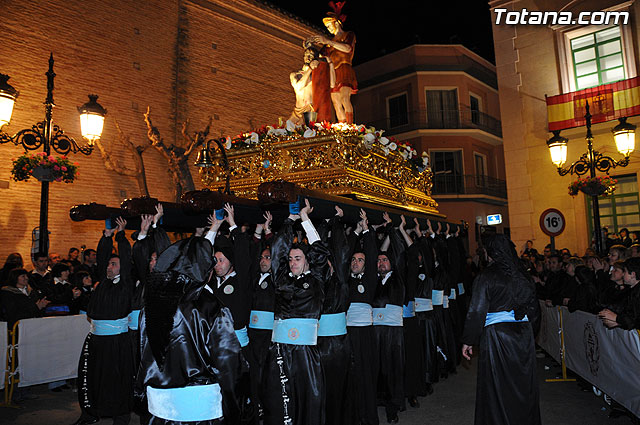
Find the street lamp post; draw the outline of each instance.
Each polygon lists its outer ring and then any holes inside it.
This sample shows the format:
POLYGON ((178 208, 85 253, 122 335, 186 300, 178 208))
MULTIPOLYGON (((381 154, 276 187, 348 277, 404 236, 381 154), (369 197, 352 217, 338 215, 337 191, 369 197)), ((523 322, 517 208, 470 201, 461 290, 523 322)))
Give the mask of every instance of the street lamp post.
MULTIPOLYGON (((560 131, 553 131, 554 136, 547 141, 552 161, 557 168, 559 175, 563 176, 568 174, 583 175, 588 172, 591 178, 596 177, 596 170, 608 174, 610 169, 618 167, 626 167, 629 163, 629 156, 633 152, 635 144, 635 130, 636 126, 626 122, 626 118, 619 118, 619 124, 612 129, 618 151, 625 157, 618 161, 593 150, 593 135, 591 129, 591 117, 589 103, 587 102, 585 115, 587 132, 586 136, 587 144, 587 152, 567 168, 563 168, 567 158, 567 149, 568 139, 559 135, 560 131)), ((600 255, 603 251, 603 247, 598 198, 599 194, 591 194, 593 211, 596 252, 600 255)))
MULTIPOLYGON (((53 95, 55 74, 53 70, 54 60, 51 53, 49 60, 49 68, 46 73, 47 79, 47 96, 44 103, 45 107, 45 119, 29 128, 21 130, 12 136, 4 132, 3 127, 10 123, 13 107, 18 95, 18 91, 8 84, 9 76, 0 73, 0 143, 12 143, 23 146, 25 150, 36 150, 42 147, 47 156, 51 154, 51 149, 63 155, 71 152, 90 155, 94 148, 93 143, 101 137, 106 110, 97 101, 98 96, 89 94, 89 102, 78 108, 80 115, 82 136, 89 142, 84 145, 80 145, 72 138, 66 135, 60 127, 53 123, 52 112, 55 105, 53 95)), ((38 247, 40 252, 48 255, 48 216, 49 182, 42 180, 41 185, 40 212, 39 223, 39 242, 38 247)))

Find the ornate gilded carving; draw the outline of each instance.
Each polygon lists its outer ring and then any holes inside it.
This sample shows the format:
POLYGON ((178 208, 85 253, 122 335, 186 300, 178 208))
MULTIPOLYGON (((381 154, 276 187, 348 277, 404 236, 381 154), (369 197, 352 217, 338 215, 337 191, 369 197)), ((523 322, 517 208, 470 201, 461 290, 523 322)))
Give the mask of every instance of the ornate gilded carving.
MULTIPOLYGON (((309 189, 317 189, 333 195, 354 195, 360 199, 427 213, 438 213, 437 204, 431 196, 432 182, 432 172, 429 168, 419 171, 396 151, 386 153, 380 146, 367 144, 355 131, 332 132, 312 138, 298 138, 270 136, 265 138, 258 144, 242 149, 235 149, 227 152, 230 165, 231 181, 231 190, 238 196, 256 199, 258 185, 266 181, 282 179, 309 189)), ((205 187, 215 190, 224 187, 224 171, 218 166, 200 169, 202 181, 205 187)))

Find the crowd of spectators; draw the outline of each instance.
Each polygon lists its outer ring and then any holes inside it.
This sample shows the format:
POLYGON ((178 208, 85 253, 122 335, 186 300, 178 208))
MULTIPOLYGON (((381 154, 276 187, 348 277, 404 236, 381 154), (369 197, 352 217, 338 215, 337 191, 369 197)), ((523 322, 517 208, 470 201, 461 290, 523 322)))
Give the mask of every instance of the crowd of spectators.
POLYGON ((604 256, 600 256, 590 247, 583 256, 576 255, 566 248, 555 250, 548 244, 540 255, 534 247, 532 241, 527 241, 521 252, 521 259, 536 283, 537 296, 549 307, 558 306, 566 306, 570 312, 578 310, 596 314, 608 328, 619 327, 626 330, 640 329, 640 285, 636 285, 640 279, 640 245, 635 232, 631 233, 626 229, 622 229, 616 237, 607 236, 605 246, 606 252, 604 256))
POLYGON ((0 271, 0 321, 6 321, 10 330, 18 320, 30 318, 76 314, 86 311, 91 292, 98 278, 96 274, 96 251, 92 249, 87 249, 82 252, 77 248, 70 248, 67 258, 63 258, 60 254, 53 252, 48 255, 41 253, 36 253, 31 256, 32 270, 28 272, 21 253, 13 253, 9 255, 0 271))

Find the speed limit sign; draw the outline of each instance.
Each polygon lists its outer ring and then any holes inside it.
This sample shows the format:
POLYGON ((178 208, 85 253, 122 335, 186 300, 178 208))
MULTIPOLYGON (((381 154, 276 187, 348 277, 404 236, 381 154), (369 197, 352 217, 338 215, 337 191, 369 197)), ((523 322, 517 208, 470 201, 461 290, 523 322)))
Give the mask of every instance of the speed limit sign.
POLYGON ((540 217, 540 227, 543 232, 549 236, 554 237, 558 236, 564 231, 565 225, 565 219, 562 213, 558 210, 553 208, 549 208, 542 213, 540 217))

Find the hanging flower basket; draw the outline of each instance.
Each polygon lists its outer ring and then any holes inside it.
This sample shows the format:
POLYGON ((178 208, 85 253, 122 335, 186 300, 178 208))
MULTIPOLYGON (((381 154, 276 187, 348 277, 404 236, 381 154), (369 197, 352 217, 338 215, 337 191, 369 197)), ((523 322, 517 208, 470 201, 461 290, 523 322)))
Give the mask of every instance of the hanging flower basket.
POLYGON ((17 158, 13 159, 13 167, 11 171, 12 178, 16 181, 26 181, 33 177, 40 181, 72 183, 78 176, 78 163, 73 163, 65 156, 60 157, 48 156, 43 152, 32 154, 26 153, 17 158))
POLYGON ((609 176, 605 176, 603 177, 585 178, 579 179, 571 183, 569 187, 569 194, 572 196, 576 196, 578 192, 582 192, 589 196, 609 196, 615 192, 617 181, 609 176))
POLYGON ((53 182, 55 179, 52 168, 46 168, 43 166, 37 166, 39 167, 35 167, 32 171, 32 176, 38 180, 42 182, 42 181, 53 182))

